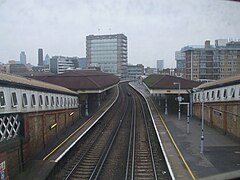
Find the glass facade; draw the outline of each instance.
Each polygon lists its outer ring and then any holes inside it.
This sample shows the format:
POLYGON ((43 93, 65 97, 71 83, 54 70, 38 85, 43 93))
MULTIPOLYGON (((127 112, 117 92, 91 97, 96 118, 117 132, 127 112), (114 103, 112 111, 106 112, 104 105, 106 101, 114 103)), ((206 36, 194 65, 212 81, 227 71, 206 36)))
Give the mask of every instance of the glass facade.
POLYGON ((123 78, 127 76, 127 66, 124 65, 127 64, 127 38, 125 35, 121 34, 117 34, 115 35, 90 35, 86 37, 86 52, 87 62, 88 66, 92 66, 99 67, 104 72, 116 74, 118 76, 123 78))

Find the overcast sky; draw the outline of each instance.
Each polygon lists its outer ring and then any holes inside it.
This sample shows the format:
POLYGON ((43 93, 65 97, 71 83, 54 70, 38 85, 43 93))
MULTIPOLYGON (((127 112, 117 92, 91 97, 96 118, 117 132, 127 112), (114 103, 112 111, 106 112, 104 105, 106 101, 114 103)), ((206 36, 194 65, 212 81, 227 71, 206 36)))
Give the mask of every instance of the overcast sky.
POLYGON ((6 63, 10 59, 19 60, 19 55, 21 51, 25 51, 27 56, 27 62, 37 65, 37 48, 44 48, 44 56, 48 53, 50 57, 56 55, 86 57, 85 46, 86 36, 90 34, 111 34, 124 33, 128 38, 128 62, 132 64, 142 63, 146 66, 156 67, 156 59, 164 59, 165 67, 175 67, 175 61, 174 52, 187 45, 204 44, 204 40, 210 39, 213 45, 215 39, 224 38, 240 38, 240 3, 230 1, 216 0, 20 0, 0 0, 0 62, 6 63))

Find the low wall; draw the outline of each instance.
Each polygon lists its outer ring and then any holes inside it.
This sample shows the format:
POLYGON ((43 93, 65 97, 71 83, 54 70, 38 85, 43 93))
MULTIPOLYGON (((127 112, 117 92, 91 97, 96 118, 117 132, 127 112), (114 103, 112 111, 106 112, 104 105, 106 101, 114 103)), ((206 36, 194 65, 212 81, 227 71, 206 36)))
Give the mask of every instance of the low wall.
MULTIPOLYGON (((39 152, 44 149, 47 144, 49 143, 62 132, 72 125, 75 120, 79 118, 79 109, 73 109, 62 110, 39 112, 35 112, 20 114, 21 124, 18 137, 8 140, 6 140, 0 143, 0 167, 3 162, 5 165, 4 173, 5 179, 13 177, 23 170, 25 165, 39 152)), ((1 172, 1 166, 0 170, 1 172)))
MULTIPOLYGON (((219 129, 225 133, 230 135, 240 140, 240 103, 238 102, 219 102, 217 103, 205 103, 204 110, 204 120, 210 124, 210 126, 213 126, 219 129)), ((202 105, 199 103, 197 103, 193 105, 193 115, 201 119, 202 117, 202 105)))

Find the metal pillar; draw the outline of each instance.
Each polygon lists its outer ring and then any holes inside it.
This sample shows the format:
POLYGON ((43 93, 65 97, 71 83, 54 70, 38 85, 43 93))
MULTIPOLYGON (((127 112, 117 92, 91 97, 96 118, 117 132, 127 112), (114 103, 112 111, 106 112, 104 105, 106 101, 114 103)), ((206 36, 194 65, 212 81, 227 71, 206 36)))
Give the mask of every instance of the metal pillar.
POLYGON ((98 94, 98 104, 99 108, 101 104, 100 98, 100 94, 98 94))
POLYGON ((201 137, 201 149, 200 153, 203 153, 204 139, 204 99, 205 101, 204 96, 204 90, 202 90, 202 122, 201 137))
POLYGON ((188 102, 187 107, 187 134, 189 134, 190 130, 189 131, 190 126, 189 128, 190 124, 190 107, 188 102))
POLYGON ((190 110, 189 108, 190 112, 190 115, 192 118, 193 114, 193 93, 191 93, 189 94, 190 102, 190 110))
POLYGON ((85 116, 89 116, 88 107, 88 96, 86 96, 85 105, 85 110, 86 108, 85 115, 85 116))
POLYGON ((168 115, 167 102, 167 97, 166 95, 165 102, 165 115, 168 115))
POLYGON ((182 102, 181 105, 187 105, 187 134, 189 134, 190 130, 190 107, 188 102, 182 102))
POLYGON ((159 104, 158 102, 159 106, 161 106, 161 97, 159 93, 159 104))

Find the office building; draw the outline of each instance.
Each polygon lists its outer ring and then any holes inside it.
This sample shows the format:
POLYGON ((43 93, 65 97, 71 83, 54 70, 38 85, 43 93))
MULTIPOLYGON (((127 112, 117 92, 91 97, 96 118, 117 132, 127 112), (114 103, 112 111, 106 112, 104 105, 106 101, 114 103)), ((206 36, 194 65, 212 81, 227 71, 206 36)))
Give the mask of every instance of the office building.
POLYGON ((128 67, 128 79, 133 80, 137 79, 138 77, 144 75, 144 66, 142 64, 132 65, 129 64, 128 67))
POLYGON ((180 72, 184 73, 185 71, 186 66, 185 61, 185 51, 184 53, 181 49, 181 51, 176 51, 175 53, 176 67, 177 71, 180 72))
POLYGON ((145 69, 144 67, 145 75, 157 74, 157 69, 155 68, 150 67, 146 67, 145 69))
POLYGON ((20 54, 20 64, 24 64, 25 66, 26 62, 26 55, 24 51, 23 50, 20 54))
POLYGON ((38 51, 38 66, 43 66, 43 49, 39 48, 38 51))
POLYGON ((79 58, 79 68, 82 69, 87 69, 87 58, 79 58))
POLYGON ((127 48, 127 37, 123 34, 116 34, 112 35, 90 35, 86 37, 86 55, 88 67, 92 66, 95 67, 100 67, 101 71, 109 73, 112 73, 123 79, 127 78, 127 64, 128 60, 127 53, 128 53, 127 48))
POLYGON ((236 41, 226 42, 222 41, 215 41, 215 46, 210 45, 210 41, 205 41, 205 47, 185 47, 183 51, 186 53, 186 69, 185 71, 187 79, 203 81, 214 80, 220 79, 239 74, 240 70, 240 42, 236 41))
POLYGON ((50 58, 48 54, 46 54, 43 64, 45 65, 49 65, 50 61, 50 58))
POLYGON ((57 74, 63 73, 64 71, 69 70, 75 69, 79 68, 79 59, 81 58, 75 57, 71 57, 57 56, 53 56, 50 60, 50 65, 49 70, 50 68, 50 72, 57 74))
POLYGON ((163 70, 164 68, 164 60, 157 60, 157 70, 158 72, 163 70))

